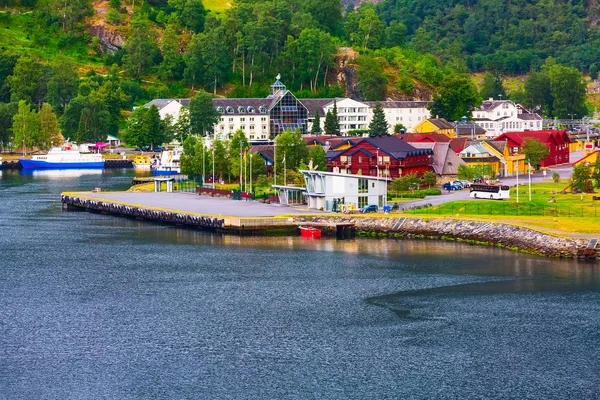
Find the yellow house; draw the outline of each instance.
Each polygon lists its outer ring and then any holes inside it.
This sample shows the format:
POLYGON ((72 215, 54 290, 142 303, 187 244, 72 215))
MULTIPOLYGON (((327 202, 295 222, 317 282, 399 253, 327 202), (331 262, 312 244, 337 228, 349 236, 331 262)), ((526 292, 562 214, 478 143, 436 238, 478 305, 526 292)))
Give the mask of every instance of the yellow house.
POLYGON ((517 154, 511 155, 508 147, 506 141, 481 141, 482 145, 493 155, 499 158, 502 170, 498 173, 503 176, 515 176, 516 172, 520 174, 525 174, 526 167, 525 164, 525 154, 517 154))
POLYGON ((451 138, 456 138, 455 126, 453 124, 442 118, 433 118, 424 120, 417 124, 413 129, 415 133, 427 133, 436 132, 440 134, 443 134, 451 138))
POLYGON ((600 151, 595 151, 586 155, 582 158, 573 163, 573 167, 577 166, 581 164, 590 166, 594 167, 597 161, 600 156, 600 151))

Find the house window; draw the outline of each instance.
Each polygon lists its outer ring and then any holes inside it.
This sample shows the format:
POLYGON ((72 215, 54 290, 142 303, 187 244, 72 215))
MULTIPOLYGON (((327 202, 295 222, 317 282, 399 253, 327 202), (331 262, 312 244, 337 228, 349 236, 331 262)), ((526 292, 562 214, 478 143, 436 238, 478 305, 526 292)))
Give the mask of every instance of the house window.
POLYGON ((359 178, 358 181, 358 193, 368 193, 368 180, 364 178, 359 178))
POLYGON ((368 196, 359 196, 358 199, 358 208, 360 209, 368 205, 368 196))
POLYGON ((361 163, 362 163, 362 156, 358 156, 358 162, 361 163))
POLYGON ((347 156, 342 156, 341 155, 340 160, 342 163, 346 163, 347 161, 347 156))
POLYGON ((241 123, 242 122, 245 122, 245 118, 241 117, 243 118, 240 118, 241 123))

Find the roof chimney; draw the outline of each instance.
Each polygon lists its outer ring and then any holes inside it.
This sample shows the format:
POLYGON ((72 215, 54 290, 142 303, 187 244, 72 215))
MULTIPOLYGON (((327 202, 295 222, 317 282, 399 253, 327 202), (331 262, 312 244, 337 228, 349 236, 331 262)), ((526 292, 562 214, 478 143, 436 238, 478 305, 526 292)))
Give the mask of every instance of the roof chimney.
POLYGON ((493 97, 491 97, 490 96, 489 101, 494 101, 493 97))

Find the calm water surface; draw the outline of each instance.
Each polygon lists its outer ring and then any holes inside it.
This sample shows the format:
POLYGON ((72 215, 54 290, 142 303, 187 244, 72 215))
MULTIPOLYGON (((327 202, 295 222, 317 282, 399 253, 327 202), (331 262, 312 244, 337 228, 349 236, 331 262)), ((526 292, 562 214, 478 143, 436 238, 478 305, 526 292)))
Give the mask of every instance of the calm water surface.
POLYGON ((133 171, 36 173, 0 172, 0 399, 429 399, 433 398, 588 399, 600 398, 600 277, 593 264, 543 259, 499 250, 449 243, 365 239, 308 241, 297 238, 244 238, 207 233, 94 214, 61 211, 60 191, 129 187, 133 171))

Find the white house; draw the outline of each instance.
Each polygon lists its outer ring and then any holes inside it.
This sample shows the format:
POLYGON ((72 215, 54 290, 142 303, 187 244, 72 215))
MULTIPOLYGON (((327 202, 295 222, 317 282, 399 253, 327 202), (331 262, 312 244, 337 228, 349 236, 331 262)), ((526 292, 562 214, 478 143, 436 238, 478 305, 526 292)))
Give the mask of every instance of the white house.
POLYGON ((309 208, 321 210, 332 210, 334 199, 339 203, 347 204, 353 204, 356 209, 372 204, 378 204, 380 208, 385 206, 387 198, 387 186, 390 179, 382 177, 345 174, 330 172, 305 170, 301 170, 305 180, 306 188, 306 192, 305 196, 309 208))
MULTIPOLYGON (((430 113, 426 106, 430 103, 427 101, 383 101, 379 103, 384 112, 385 117, 388 124, 388 132, 393 135, 394 125, 402 124, 406 128, 406 132, 409 133, 414 132, 414 127, 422 121, 430 118, 430 113)), ((372 111, 376 106, 376 102, 365 102, 369 107, 370 112, 368 122, 371 122, 373 113, 372 111)))
POLYGON ((148 103, 144 104, 144 107, 149 108, 153 105, 157 107, 161 119, 166 119, 167 115, 171 115, 173 123, 176 122, 179 117, 180 110, 183 106, 187 106, 189 103, 189 99, 154 99, 148 103))
POLYGON ((537 114, 528 111, 510 100, 495 100, 491 98, 482 103, 480 107, 476 108, 472 111, 473 121, 486 130, 486 138, 491 139, 507 131, 514 132, 518 132, 538 130, 542 130, 542 117, 537 114))

